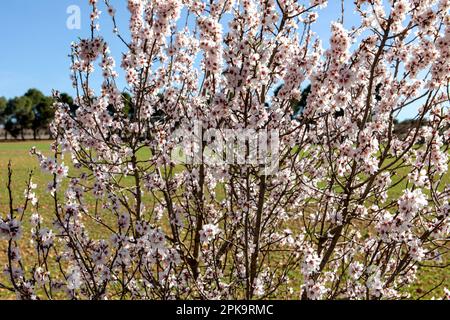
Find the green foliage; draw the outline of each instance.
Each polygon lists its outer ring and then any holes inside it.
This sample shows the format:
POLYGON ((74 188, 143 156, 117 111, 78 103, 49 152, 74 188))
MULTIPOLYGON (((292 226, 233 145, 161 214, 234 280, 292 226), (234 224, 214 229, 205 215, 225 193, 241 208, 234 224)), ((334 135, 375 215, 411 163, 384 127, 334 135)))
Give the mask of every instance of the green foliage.
POLYGON ((33 105, 37 105, 37 104, 41 103, 42 100, 46 99, 45 95, 40 91, 39 90, 32 88, 34 89, 30 89, 23 95, 31 100, 33 105))
POLYGON ((33 104, 33 100, 26 96, 14 98, 8 101, 6 109, 7 113, 9 116, 7 120, 5 125, 5 129, 12 135, 16 137, 19 132, 23 135, 25 129, 30 128, 34 119, 33 104))
POLYGON ((4 112, 5 108, 6 110, 7 103, 7 99, 4 97, 0 97, 0 113, 4 112))
MULTIPOLYGON (((54 116, 53 106, 53 99, 45 96, 42 92, 36 89, 29 89, 24 96, 28 98, 32 101, 33 108, 32 109, 34 116, 31 126, 33 130, 35 137, 37 131, 41 129, 46 129, 54 116)), ((28 129, 30 126, 27 126, 28 129)))
POLYGON ((26 127, 29 125, 34 118, 33 109, 33 101, 29 98, 25 96, 21 96, 23 97, 18 97, 13 99, 8 102, 8 107, 11 111, 11 113, 15 115, 17 119, 21 126, 26 127))
MULTIPOLYGON (((295 99, 291 99, 290 103, 293 114, 294 115, 301 115, 304 111, 306 107, 307 103, 307 99, 309 94, 311 91, 311 85, 308 85, 304 90, 303 88, 301 95, 300 100, 295 99)), ((283 85, 279 85, 274 91, 274 97, 278 96, 280 90, 282 89, 283 85)))
POLYGON ((1 125, 4 121, 5 116, 5 112, 7 105, 7 99, 4 97, 0 97, 0 123, 1 125))
POLYGON ((43 97, 34 107, 34 113, 35 117, 32 126, 33 130, 46 129, 50 123, 54 116, 53 101, 53 99, 49 97, 43 97))
MULTIPOLYGON (((34 88, 29 90, 22 96, 13 98, 8 100, 4 97, 0 97, 0 124, 6 129, 5 138, 8 134, 16 138, 20 135, 24 140, 24 130, 33 129, 33 135, 35 140, 40 130, 47 130, 50 123, 53 119, 54 115, 54 110, 53 105, 54 101, 52 97, 45 96, 40 90, 34 88)), ((62 94, 64 101, 70 105, 73 104, 73 99, 67 94, 62 94)))
POLYGON ((132 98, 130 94, 126 92, 125 91, 122 95, 124 104, 123 112, 131 117, 134 115, 134 106, 132 102, 132 98))
POLYGON ((307 104, 307 100, 308 96, 311 91, 311 85, 308 85, 302 92, 301 97, 299 101, 295 101, 294 105, 293 103, 293 108, 294 114, 303 113, 305 109, 307 104))

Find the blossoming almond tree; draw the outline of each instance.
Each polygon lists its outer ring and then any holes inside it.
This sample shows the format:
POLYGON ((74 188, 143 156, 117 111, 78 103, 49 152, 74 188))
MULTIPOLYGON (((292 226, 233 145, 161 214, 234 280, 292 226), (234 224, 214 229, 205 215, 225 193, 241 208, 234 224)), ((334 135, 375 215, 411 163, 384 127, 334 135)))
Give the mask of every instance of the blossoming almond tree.
POLYGON ((443 179, 448 170, 450 51, 449 0, 390 0, 388 7, 380 0, 355 0, 354 8, 362 23, 348 31, 342 26, 346 13, 331 25, 331 36, 327 50, 311 29, 328 1, 258 0, 129 0, 130 23, 128 33, 119 31, 111 1, 91 0, 91 37, 72 45, 72 80, 77 93, 75 112, 62 102, 56 103, 56 118, 52 125, 54 157, 48 158, 34 149, 43 170, 54 176, 48 188, 54 201, 53 221, 42 222, 31 179, 25 194, 26 204, 16 209, 11 201, 10 212, 0 220, 0 236, 7 241, 7 280, 0 287, 16 293, 19 298, 44 298, 113 299, 122 298, 145 299, 255 299, 274 298, 333 299, 393 299, 407 296, 403 289, 414 282, 419 264, 445 267, 450 225, 450 189, 443 179), (97 28, 101 8, 109 13, 125 50, 120 65, 127 80, 126 93, 118 88, 115 60, 97 28), (234 161, 210 161, 204 142, 222 141, 230 131, 246 137, 241 149, 222 152, 234 161), (35 257, 33 265, 25 265, 20 254, 23 220, 31 218, 35 257), (417 108, 416 121, 405 136, 394 135, 394 119, 407 106, 417 108), (266 164, 251 157, 260 151, 250 139, 262 135, 276 160, 275 170, 265 170, 266 164), (302 112, 293 114, 293 105, 301 99, 301 91, 308 83, 311 89, 302 112), (101 73, 104 79, 101 88, 93 89, 90 83, 94 73, 101 73), (191 161, 176 162, 173 155, 179 145, 191 161), (75 168, 68 172, 63 157, 69 155, 75 168), (101 236, 89 236, 92 225, 101 236), (186 134, 198 138, 183 143, 186 134), (95 206, 88 206, 89 198, 94 198, 95 206), (214 139, 206 133, 215 128, 214 139))

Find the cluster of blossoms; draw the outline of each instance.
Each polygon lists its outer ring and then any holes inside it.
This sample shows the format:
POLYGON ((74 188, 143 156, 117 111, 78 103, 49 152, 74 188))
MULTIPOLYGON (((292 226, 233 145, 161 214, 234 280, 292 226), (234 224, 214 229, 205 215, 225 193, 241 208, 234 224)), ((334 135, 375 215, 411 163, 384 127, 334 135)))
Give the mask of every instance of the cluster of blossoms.
POLYGON ((391 8, 382 0, 357 0, 354 7, 362 23, 349 29, 342 21, 331 23, 331 37, 326 50, 311 28, 328 1, 261 0, 230 1, 152 0, 127 0, 130 13, 129 34, 123 35, 116 25, 116 10, 105 0, 106 10, 113 20, 114 32, 125 47, 118 72, 107 42, 99 35, 100 1, 92 0, 91 37, 72 45, 72 80, 78 94, 72 106, 63 103, 57 93, 56 114, 51 129, 55 139, 50 158, 33 149, 43 171, 53 178, 49 185, 53 205, 51 221, 44 219, 31 177, 25 195, 25 205, 0 218, 0 238, 7 241, 6 283, 0 283, 0 288, 16 293, 19 298, 54 298, 60 295, 73 299, 180 299, 184 298, 225 299, 282 297, 309 299, 376 299, 409 297, 404 288, 414 282, 420 264, 446 266, 450 226, 450 188, 445 182, 449 161, 450 117, 449 98, 450 35, 449 0, 408 0, 390 1, 391 8), (231 132, 240 132, 234 143, 242 143, 243 149, 224 151, 234 162, 210 162, 201 140, 220 141, 231 132), (23 220, 30 218, 34 250, 35 265, 23 269, 19 240, 24 232, 23 220), (267 138, 267 150, 276 145, 276 171, 265 171, 265 164, 250 159, 261 151, 250 142, 262 135, 267 138), (416 116, 406 133, 397 133, 395 120, 399 113, 415 105, 416 116), (98 93, 88 83, 97 62, 104 80, 98 93), (200 161, 177 163, 173 156, 180 144, 187 155, 200 161), (118 89, 117 80, 123 73, 127 90, 118 89), (75 169, 69 171, 63 160, 68 154, 75 169), (182 139, 195 134, 200 143, 182 139), (216 137, 208 136, 210 127, 215 129, 216 137))
POLYGON ((204 68, 205 72, 211 72, 212 74, 217 75, 223 70, 222 51, 222 25, 212 18, 207 17, 203 17, 198 19, 198 24, 201 32, 200 35, 200 49, 205 53, 204 68))
POLYGON ((1 239, 14 240, 19 240, 22 235, 22 228, 20 223, 21 222, 16 219, 0 219, 0 237, 1 239))
POLYGON ((220 231, 220 230, 216 225, 210 224, 208 225, 204 225, 201 231, 200 232, 200 238, 202 242, 209 242, 213 240, 220 231))
POLYGON ((337 58, 337 60, 333 59, 332 62, 336 67, 341 66, 345 63, 349 56, 349 49, 351 42, 347 31, 343 28, 342 24, 338 23, 334 23, 331 25, 332 35, 330 41, 330 48, 329 55, 334 58, 337 58))

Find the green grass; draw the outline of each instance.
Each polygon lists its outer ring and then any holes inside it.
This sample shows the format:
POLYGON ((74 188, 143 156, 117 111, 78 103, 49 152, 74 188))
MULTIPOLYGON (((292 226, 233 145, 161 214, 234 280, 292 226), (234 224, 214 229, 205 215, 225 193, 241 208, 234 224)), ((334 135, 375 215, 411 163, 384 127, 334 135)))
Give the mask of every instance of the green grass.
MULTIPOLYGON (((40 142, 28 141, 30 142, 0 143, 0 215, 4 216, 8 209, 8 198, 6 186, 7 180, 7 165, 11 159, 13 171, 13 188, 15 199, 15 207, 23 203, 23 193, 26 187, 26 183, 30 171, 34 171, 33 181, 39 185, 36 192, 39 199, 40 211, 47 223, 51 223, 53 206, 52 205, 52 199, 46 189, 47 184, 52 181, 52 176, 41 172, 36 157, 29 155, 29 151, 34 145, 39 150, 45 154, 50 154, 50 143, 46 141, 40 142)), ((442 293, 442 286, 450 287, 450 275, 449 268, 427 268, 419 270, 417 282, 407 290, 415 297, 420 297, 426 292, 444 281, 440 289, 433 294, 437 296, 442 293)), ((6 261, 4 253, 5 245, 4 241, 0 245, 0 267, 2 268, 6 261)), ((404 186, 402 183, 390 191, 390 195, 395 197, 400 195, 404 186)), ((27 239, 23 239, 21 244, 25 244, 25 252, 21 252, 23 256, 31 255, 32 251, 27 239)), ((103 230, 95 229, 91 229, 90 232, 94 238, 98 235, 102 234, 103 230)), ((0 298, 11 298, 11 295, 3 290, 0 290, 0 298)), ((86 197, 90 207, 95 207, 95 202, 92 197, 88 196, 86 197)), ((29 230, 29 220, 26 216, 24 223, 24 228, 29 230)), ((446 174, 443 185, 450 183, 450 175, 446 174)), ((394 181, 406 173, 406 169, 402 172, 398 172, 398 176, 394 178, 394 181)), ((218 196, 220 197, 222 193, 218 189, 218 196)), ((66 163, 70 163, 70 159, 66 159, 66 163)))
POLYGON ((13 143, 0 143, 0 212, 4 213, 6 211, 8 202, 6 186, 7 180, 7 170, 8 162, 11 161, 14 175, 13 188, 16 197, 20 195, 21 196, 26 187, 28 176, 31 170, 34 174, 33 181, 37 183, 41 187, 36 190, 40 200, 41 208, 44 209, 51 204, 51 200, 46 191, 47 184, 51 181, 52 177, 41 172, 37 158, 29 155, 29 151, 33 145, 34 146, 46 154, 50 154, 49 146, 49 142, 17 142, 13 143))

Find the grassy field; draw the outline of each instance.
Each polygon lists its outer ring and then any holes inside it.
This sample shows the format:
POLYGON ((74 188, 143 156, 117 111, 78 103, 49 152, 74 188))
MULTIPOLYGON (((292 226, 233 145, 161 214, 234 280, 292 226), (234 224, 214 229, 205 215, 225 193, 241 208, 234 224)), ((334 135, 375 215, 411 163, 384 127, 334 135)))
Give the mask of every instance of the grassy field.
MULTIPOLYGON (((7 180, 7 164, 11 160, 13 169, 14 181, 13 189, 15 193, 16 201, 21 201, 14 204, 20 204, 23 200, 23 192, 26 187, 26 183, 30 171, 34 171, 34 176, 33 181, 38 184, 37 194, 39 199, 40 207, 40 213, 45 215, 47 211, 47 217, 51 217, 52 201, 46 189, 47 184, 51 181, 52 176, 41 173, 39 167, 37 159, 29 155, 29 151, 33 145, 39 150, 45 153, 49 153, 49 142, 43 141, 31 141, 29 142, 12 142, 0 143, 0 215, 4 215, 7 211, 8 203, 6 184, 7 180)), ((450 287, 450 268, 427 268, 419 270, 419 276, 415 285, 408 289, 415 298, 420 297, 427 291, 443 282, 441 287, 433 294, 439 296, 442 292, 442 286, 450 287)), ((3 267, 6 261, 3 249, 5 244, 0 242, 0 267, 3 267)), ((5 298, 11 298, 10 294, 4 291, 0 290, 0 299, 5 298)), ((397 190, 393 190, 393 194, 396 196, 401 193, 401 185, 397 190)), ((29 228, 28 219, 25 219, 25 229, 29 228)), ((102 233, 98 230, 89 230, 93 233, 102 233)), ((447 174, 446 182, 450 182, 450 176, 447 174)), ((423 298, 429 298, 432 296, 428 295, 423 298)), ((22 254, 26 255, 27 251, 22 254)))

